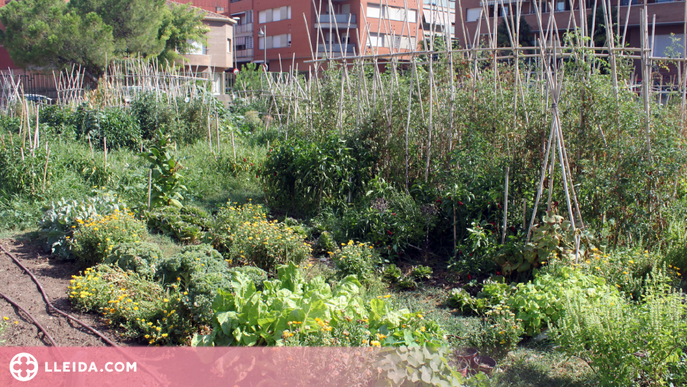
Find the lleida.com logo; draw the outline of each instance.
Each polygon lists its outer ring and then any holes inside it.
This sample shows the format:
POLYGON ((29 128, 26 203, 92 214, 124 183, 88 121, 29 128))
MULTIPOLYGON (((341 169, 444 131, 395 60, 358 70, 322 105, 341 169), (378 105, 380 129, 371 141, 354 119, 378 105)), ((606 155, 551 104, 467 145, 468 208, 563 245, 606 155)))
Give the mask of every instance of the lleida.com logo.
MULTIPOLYGON (((47 373, 66 373, 115 372, 119 373, 126 372, 137 372, 137 366, 136 362, 106 362, 102 367, 98 367, 95 362, 85 362, 81 361, 75 362, 66 362, 44 362, 44 371, 47 373)), ((32 355, 28 353, 19 353, 13 357, 9 365, 9 369, 12 376, 17 380, 23 382, 30 381, 38 374, 39 368, 39 364, 36 358, 32 355)))
POLYGON ((38 363, 36 359, 33 355, 26 353, 19 353, 13 357, 9 365, 11 375, 17 380, 23 382, 28 381, 32 379, 37 375, 38 371, 38 363))

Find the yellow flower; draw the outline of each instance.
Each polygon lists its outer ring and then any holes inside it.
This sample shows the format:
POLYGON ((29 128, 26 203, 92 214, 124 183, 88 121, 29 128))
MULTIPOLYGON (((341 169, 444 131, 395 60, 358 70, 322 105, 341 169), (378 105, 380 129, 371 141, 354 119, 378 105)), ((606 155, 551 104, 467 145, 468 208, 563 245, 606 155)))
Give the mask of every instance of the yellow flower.
POLYGON ((165 298, 164 300, 163 298, 163 302, 167 303, 168 301, 169 303, 169 300, 165 298))
POLYGON ((420 328, 421 333, 422 332, 426 332, 426 328, 424 326, 420 328))
POLYGON ((379 341, 375 340, 373 341, 371 341, 370 344, 371 345, 375 347, 380 347, 381 345, 381 343, 379 341))
POLYGON ((164 339, 165 338, 169 335, 166 333, 161 335, 164 339))
POLYGON ((7 316, 3 317, 4 320, 7 321, 9 320, 9 317, 5 317, 7 316))

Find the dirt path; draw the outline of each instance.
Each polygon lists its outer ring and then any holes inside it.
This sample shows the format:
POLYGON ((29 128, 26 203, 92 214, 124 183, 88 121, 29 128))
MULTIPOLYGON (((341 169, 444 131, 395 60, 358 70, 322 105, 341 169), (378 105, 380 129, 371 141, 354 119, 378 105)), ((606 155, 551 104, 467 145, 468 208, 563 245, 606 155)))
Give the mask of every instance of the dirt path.
MULTIPOLYGON (((48 308, 34 282, 9 256, 0 250, 0 291, 29 312, 48 332, 59 346, 106 346, 103 341, 74 322, 53 312, 48 313, 48 308)), ((72 264, 48 258, 39 246, 27 239, 18 238, 0 239, 0 245, 17 257, 24 266, 31 270, 43 287, 52 304, 58 308, 100 331, 107 337, 120 345, 128 344, 118 339, 115 332, 107 328, 97 316, 90 314, 83 314, 72 308, 67 296, 67 288, 72 275, 77 273, 72 264)), ((50 345, 49 341, 30 320, 30 319, 0 296, 0 317, 7 326, 0 339, 1 346, 43 346, 50 345), (5 316, 10 319, 5 321, 5 316)))

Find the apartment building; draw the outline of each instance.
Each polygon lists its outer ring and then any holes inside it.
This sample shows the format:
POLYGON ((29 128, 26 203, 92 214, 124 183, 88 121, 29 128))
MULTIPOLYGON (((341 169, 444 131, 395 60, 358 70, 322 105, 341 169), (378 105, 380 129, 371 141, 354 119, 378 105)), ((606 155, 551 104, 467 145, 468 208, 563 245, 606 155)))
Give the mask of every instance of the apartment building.
MULTIPOLYGON (((456 12, 456 30, 455 37, 460 43, 462 47, 469 47, 476 42, 475 38, 480 35, 484 37, 487 32, 487 20, 493 28, 493 18, 497 15, 501 18, 505 15, 515 14, 518 0, 461 0, 462 8, 456 12)), ((684 29, 685 1, 661 0, 647 0, 648 20, 651 29, 655 31, 653 55, 658 56, 665 56, 669 54, 668 49, 673 42, 671 34, 680 39, 680 44, 684 44, 684 29), (651 24, 655 15, 655 28, 651 24)), ((631 47, 641 47, 640 12, 644 5, 644 1, 634 0, 609 0, 614 9, 613 29, 622 38, 625 34, 625 42, 631 47), (627 19, 627 30, 625 33, 626 17, 627 19)), ((541 1, 536 4, 541 10, 543 28, 546 32, 549 18, 553 16, 560 32, 566 31, 574 27, 571 23, 571 13, 574 14, 578 27, 580 22, 580 1, 555 0, 551 2, 541 1)), ((521 0, 521 15, 530 26, 534 35, 537 36, 541 33, 537 19, 535 3, 531 0, 521 0)), ((585 7, 587 15, 591 15, 595 4, 602 5, 601 1, 586 0, 585 7)))
POLYGON ((297 70, 305 73, 310 67, 312 58, 337 58, 376 53, 383 54, 415 50, 423 36, 447 33, 455 23, 455 0, 385 0, 381 1, 351 0, 251 0, 230 0, 227 14, 238 21, 235 30, 235 51, 237 67, 242 67, 249 63, 266 64, 270 71, 284 71, 297 70))

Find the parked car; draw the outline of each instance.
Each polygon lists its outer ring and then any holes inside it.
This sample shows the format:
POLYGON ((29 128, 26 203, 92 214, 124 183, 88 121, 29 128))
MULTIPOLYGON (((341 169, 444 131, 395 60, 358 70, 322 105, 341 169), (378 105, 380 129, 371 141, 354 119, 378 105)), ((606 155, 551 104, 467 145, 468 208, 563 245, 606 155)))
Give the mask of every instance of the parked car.
POLYGON ((26 100, 43 104, 52 104, 52 99, 46 96, 37 94, 25 94, 24 97, 26 100))

